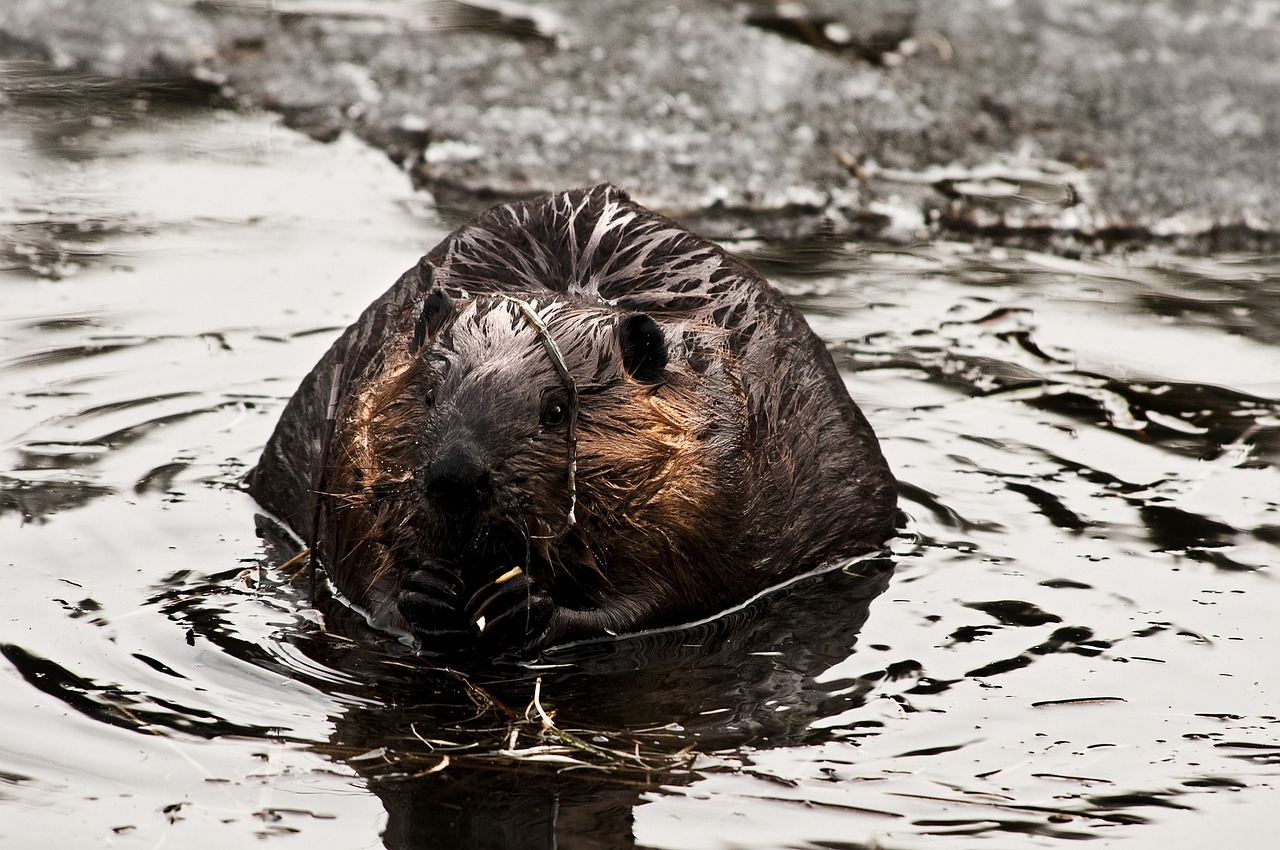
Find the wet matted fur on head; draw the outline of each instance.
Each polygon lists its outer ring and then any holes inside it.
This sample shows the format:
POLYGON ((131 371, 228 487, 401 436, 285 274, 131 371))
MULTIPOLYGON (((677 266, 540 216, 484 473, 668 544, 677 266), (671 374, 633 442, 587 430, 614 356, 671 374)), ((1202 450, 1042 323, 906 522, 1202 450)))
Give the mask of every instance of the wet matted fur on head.
POLYGON ((892 532, 897 490, 871 428, 849 397, 827 351, 795 310, 752 269, 710 242, 605 185, 495 207, 452 233, 365 310, 302 382, 266 447, 250 486, 257 500, 309 541, 338 591, 380 627, 413 633, 425 652, 487 656, 533 651, 551 643, 692 621, 732 606, 779 582, 831 562, 875 550, 892 532))

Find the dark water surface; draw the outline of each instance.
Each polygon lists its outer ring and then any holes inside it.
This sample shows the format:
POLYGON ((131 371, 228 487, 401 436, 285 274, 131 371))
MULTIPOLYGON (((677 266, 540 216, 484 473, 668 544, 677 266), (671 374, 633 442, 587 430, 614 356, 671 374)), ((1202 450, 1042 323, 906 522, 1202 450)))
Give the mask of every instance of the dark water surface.
POLYGON ((125 91, 43 98, 28 85, 0 105, 0 568, 0 842, 7 846, 242 847, 255 838, 300 847, 1053 848, 1083 838, 1148 848, 1265 847, 1275 840, 1280 742, 1280 259, 1245 257, 1186 259, 1154 253, 1092 261, 940 243, 908 251, 736 245, 796 298, 836 356, 903 483, 904 528, 891 557, 814 578, 704 627, 557 653, 546 667, 468 682, 427 668, 323 605, 326 628, 278 568, 289 546, 259 537, 255 505, 239 488, 291 391, 343 326, 451 227, 385 158, 346 138, 325 147, 281 128, 271 117, 168 104, 125 91), (534 692, 559 731, 542 732, 534 692))

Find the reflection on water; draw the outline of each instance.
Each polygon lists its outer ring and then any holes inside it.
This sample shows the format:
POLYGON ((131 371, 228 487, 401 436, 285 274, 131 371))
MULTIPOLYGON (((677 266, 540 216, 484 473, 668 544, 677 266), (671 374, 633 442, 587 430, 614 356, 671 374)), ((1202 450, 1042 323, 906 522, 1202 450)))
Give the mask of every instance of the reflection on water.
POLYGON ((0 668, 8 683, 0 692, 0 838, 23 844, 239 845, 248 837, 306 836, 309 846, 518 847, 1039 846, 1094 836, 1158 846, 1259 845, 1280 761, 1275 567, 1280 557, 1280 261, 1256 257, 1183 258, 1154 254, 1084 260, 950 244, 871 252, 858 246, 736 245, 793 296, 827 340, 903 482, 903 526, 891 556, 815 576, 703 626, 557 650, 536 667, 470 675, 429 668, 324 598, 316 610, 278 568, 293 549, 239 488, 292 388, 343 326, 448 228, 389 162, 346 138, 324 147, 279 128, 269 117, 222 112, 157 92, 9 69, 0 125, 0 352, 4 462, 0 470, 0 668))

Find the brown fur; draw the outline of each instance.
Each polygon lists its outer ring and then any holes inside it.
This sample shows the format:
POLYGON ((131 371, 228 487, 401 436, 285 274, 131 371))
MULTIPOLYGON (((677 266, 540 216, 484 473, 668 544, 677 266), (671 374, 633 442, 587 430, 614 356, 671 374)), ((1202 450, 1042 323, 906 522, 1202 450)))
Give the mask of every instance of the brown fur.
MULTIPOLYGON (((535 415, 528 415, 526 434, 503 433, 498 440, 510 454, 497 462, 496 500, 485 519, 488 533, 521 542, 529 551, 511 562, 493 563, 463 584, 472 589, 499 567, 519 567, 541 582, 608 583, 612 592, 628 595, 627 614, 663 609, 666 619, 689 616, 695 606, 671 605, 672 600, 703 598, 707 591, 703 565, 719 560, 709 542, 733 539, 742 517, 727 502, 740 483, 744 421, 726 423, 709 418, 705 380, 684 366, 671 369, 661 386, 646 386, 624 375, 610 330, 614 312, 551 303, 549 327, 572 364, 596 370, 582 390, 579 447, 577 524, 568 529, 563 438, 537 433, 535 415), (562 547, 575 554, 571 564, 559 557, 562 547), (605 578, 600 563, 612 567, 605 578)), ((427 390, 439 386, 441 370, 481 361, 473 382, 498 388, 540 380, 548 390, 559 385, 534 334, 512 305, 483 297, 463 308, 459 324, 477 324, 433 347, 431 358, 404 358, 352 398, 341 419, 335 442, 339 452, 326 501, 333 576, 338 587, 367 605, 378 620, 398 628, 409 628, 394 608, 394 596, 379 589, 395 587, 432 541, 447 536, 447 521, 415 485, 420 471, 432 463, 432 451, 418 438, 431 430, 433 411, 421 402, 427 390)), ((465 394, 453 402, 471 417, 484 415, 465 394)), ((620 615, 614 629, 630 626, 620 615)))

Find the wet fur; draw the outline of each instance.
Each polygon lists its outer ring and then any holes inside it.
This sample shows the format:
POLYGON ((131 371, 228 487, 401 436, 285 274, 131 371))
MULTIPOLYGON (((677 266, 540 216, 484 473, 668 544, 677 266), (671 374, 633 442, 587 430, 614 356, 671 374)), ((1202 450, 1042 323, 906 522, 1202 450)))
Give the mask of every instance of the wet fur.
POLYGON ((525 606, 525 621, 507 611, 503 649, 680 622, 711 614, 799 572, 876 548, 892 531, 896 488, 870 428, 848 397, 828 354, 794 310, 751 269, 677 224, 635 205, 617 188, 603 186, 495 208, 450 236, 363 314, 304 381, 269 443, 253 482, 255 496, 303 535, 310 533, 309 482, 321 462, 329 468, 317 536, 320 555, 336 586, 378 624, 468 643, 476 594, 485 594, 498 574, 518 565, 525 606), (532 303, 565 359, 578 387, 576 523, 570 524, 565 432, 539 421, 540 404, 565 388, 535 330, 507 295, 532 303), (441 510, 422 483, 440 458, 460 446, 483 461, 493 496, 474 516, 461 519, 441 510), (639 313, 660 326, 667 359, 659 375, 627 372, 619 325, 639 313), (343 363, 338 426, 327 458, 320 457, 320 413, 338 363, 343 363), (405 602, 406 582, 426 594, 430 618, 405 602), (447 314, 423 313, 429 297, 449 304, 447 314))

